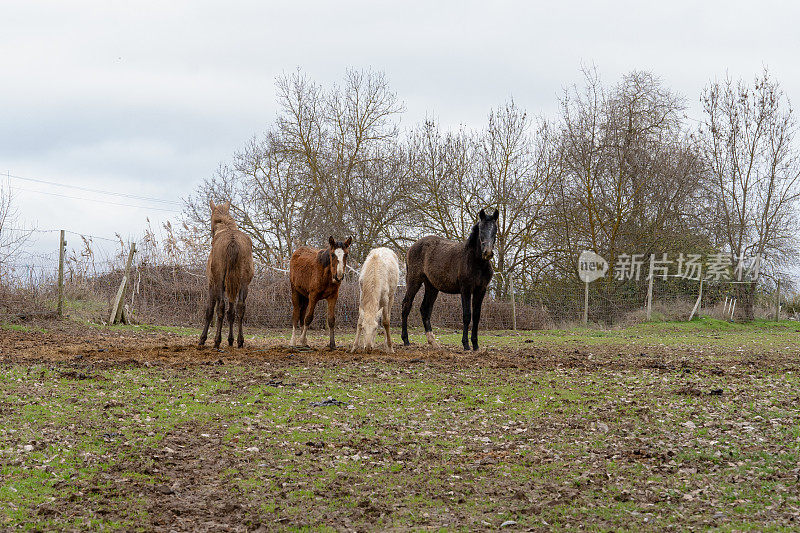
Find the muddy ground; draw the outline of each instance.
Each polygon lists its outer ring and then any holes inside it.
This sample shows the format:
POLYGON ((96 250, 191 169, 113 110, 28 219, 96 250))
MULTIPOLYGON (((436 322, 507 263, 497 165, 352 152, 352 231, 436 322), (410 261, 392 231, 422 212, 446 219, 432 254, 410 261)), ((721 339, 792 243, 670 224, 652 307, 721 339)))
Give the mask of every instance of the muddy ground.
MULTIPOLYGON (((0 362, 9 363, 57 362, 75 365, 154 364, 176 367, 215 364, 268 364, 279 367, 316 363, 336 364, 370 361, 403 364, 424 363, 447 369, 463 367, 514 368, 533 370, 551 370, 557 368, 578 368, 593 372, 604 368, 621 370, 642 368, 669 370, 680 368, 704 368, 728 362, 728 372, 740 372, 752 367, 792 370, 800 368, 800 361, 785 349, 764 349, 760 347, 695 347, 690 345, 670 346, 631 343, 627 345, 592 345, 572 342, 567 345, 560 345, 549 342, 539 343, 534 339, 524 339, 515 345, 483 348, 477 352, 464 352, 460 347, 443 345, 440 349, 433 349, 425 343, 417 342, 410 346, 394 345, 395 353, 386 353, 381 347, 365 354, 362 350, 351 355, 349 342, 338 341, 336 350, 327 349, 327 334, 318 332, 310 339, 311 349, 293 349, 287 344, 286 335, 272 336, 268 333, 248 342, 242 349, 227 346, 224 339, 220 349, 215 349, 211 340, 201 347, 196 344, 197 336, 163 331, 136 331, 89 327, 67 321, 42 321, 29 324, 27 331, 4 330, 0 332, 0 362)), ((482 336, 482 345, 491 345, 492 333, 482 336)))
POLYGON ((319 349, 292 351, 281 337, 258 337, 242 349, 197 347, 195 337, 165 332, 120 331, 53 321, 26 325, 27 330, 0 329, 0 367, 7 377, 0 413, 5 423, 3 486, 13 512, 0 525, 47 530, 106 529, 176 531, 242 531, 288 529, 378 530, 434 529, 487 530, 612 529, 653 530, 794 528, 798 514, 798 399, 795 378, 800 362, 796 348, 731 347, 643 344, 540 343, 530 338, 473 353, 422 346, 398 347, 396 353, 351 354, 346 349, 328 351, 321 335, 314 341, 319 349), (44 495, 29 505, 17 494, 38 484, 44 495), (34 406, 53 413, 60 402, 70 404, 56 415, 36 419, 34 406), (157 406, 180 401, 181 413, 159 413, 157 406), (26 476, 34 469, 50 474, 33 483, 26 476), (49 455, 68 457, 67 466, 56 467, 49 455))

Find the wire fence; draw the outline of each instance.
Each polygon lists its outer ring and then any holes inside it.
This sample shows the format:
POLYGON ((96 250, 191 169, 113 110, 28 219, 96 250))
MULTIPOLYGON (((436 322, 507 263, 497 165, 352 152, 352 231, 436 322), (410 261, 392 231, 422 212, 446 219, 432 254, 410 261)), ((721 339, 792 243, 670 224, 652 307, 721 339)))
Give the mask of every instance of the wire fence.
MULTIPOLYGON (((208 296, 204 265, 153 264, 135 261, 124 302, 128 317, 138 322, 164 325, 195 326, 200 325, 208 296)), ((524 289, 500 293, 499 283, 493 282, 484 301, 480 329, 551 329, 581 324, 584 308, 584 285, 577 280, 549 280, 524 289)), ((65 312, 97 322, 107 322, 112 302, 124 274, 124 258, 111 258, 66 262, 64 280, 65 312)), ((52 313, 57 303, 57 254, 36 256, 41 263, 25 264, 14 271, 13 283, 0 285, 0 314, 21 316, 52 313)), ((245 322, 254 327, 273 328, 289 327, 292 313, 290 286, 287 272, 260 264, 250 285, 245 322)), ((638 323, 647 320, 647 281, 632 283, 599 283, 589 286, 588 322, 608 326, 638 323)), ((650 315, 653 319, 687 320, 698 301, 699 282, 665 282, 654 280, 650 315)), ((697 313, 728 319, 742 319, 744 307, 737 299, 736 284, 729 282, 705 283, 697 313)), ((343 327, 355 327, 358 315, 359 290, 356 271, 349 271, 342 283, 337 304, 337 324, 343 327)), ((440 294, 434 307, 432 321, 436 327, 460 329, 462 321, 460 296, 440 294)), ((762 290, 756 293, 755 317, 774 317, 776 293, 762 290)), ((399 326, 405 285, 398 286, 392 313, 392 326, 399 326)), ((418 294, 410 316, 410 326, 421 326, 419 309, 423 295, 418 294)), ((312 328, 325 328, 325 303, 317 306, 312 328)))
MULTIPOLYGON (((746 315, 740 286, 730 280, 706 281, 700 296, 700 281, 675 277, 654 279, 650 290, 648 279, 619 281, 612 279, 601 279, 589 285, 588 306, 584 311, 586 286, 579 279, 504 279, 498 274, 493 280, 484 302, 480 325, 482 329, 550 329, 580 324, 586 310, 588 323, 610 326, 637 323, 648 319, 687 320, 693 313, 738 320, 746 315)), ((144 253, 135 257, 124 301, 127 318, 143 323, 190 326, 200 324, 208 296, 204 263, 167 262, 160 254, 144 253)), ((123 277, 128 250, 121 240, 67 232, 77 237, 78 245, 65 254, 63 293, 65 312, 97 322, 107 321, 113 300, 123 277), (97 246, 94 240, 116 243, 114 247, 97 246)), ((0 315, 23 316, 52 313, 57 304, 59 252, 23 251, 0 269, 0 315)), ((292 313, 290 286, 286 269, 256 263, 255 276, 250 286, 245 320, 251 326, 269 328, 289 327, 292 313)), ((337 325, 355 327, 358 315, 358 269, 350 267, 341 286, 337 308, 337 325)), ((439 294, 431 321, 438 327, 458 329, 462 324, 461 302, 458 295, 439 294)), ((774 317, 781 304, 778 287, 759 286, 753 293, 753 317, 774 317)), ((392 326, 399 326, 405 286, 401 285, 397 291, 392 314, 392 326)), ((422 295, 418 294, 410 316, 410 325, 419 326, 422 295)), ((325 328, 324 303, 317 307, 312 328, 325 328)), ((60 230, 36 230, 45 234, 60 230)))
MULTIPOLYGON (((648 280, 632 281, 598 281, 589 285, 587 323, 604 326, 627 325, 643 322, 647 320, 687 320, 691 317, 703 315, 726 320, 741 320, 746 318, 747 309, 745 304, 748 296, 743 289, 747 284, 731 280, 704 280, 701 289, 699 280, 670 279, 665 281, 657 278, 653 280, 648 312, 648 280)), ((504 302, 514 300, 520 329, 549 329, 579 324, 583 322, 585 295, 585 285, 579 280, 557 280, 549 279, 499 299, 504 302)), ((787 309, 786 296, 780 294, 777 287, 758 285, 751 294, 753 318, 795 318, 794 313, 787 309), (778 304, 780 314, 776 316, 776 304, 778 304)))

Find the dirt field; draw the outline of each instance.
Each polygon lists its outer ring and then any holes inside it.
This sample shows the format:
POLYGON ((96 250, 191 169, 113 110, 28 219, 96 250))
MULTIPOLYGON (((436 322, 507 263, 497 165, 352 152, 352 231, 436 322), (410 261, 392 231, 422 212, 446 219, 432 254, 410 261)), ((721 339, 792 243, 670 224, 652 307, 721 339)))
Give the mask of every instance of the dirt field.
POLYGON ((450 529, 454 530, 651 529, 792 530, 800 526, 800 432, 798 374, 800 370, 800 328, 790 322, 738 326, 711 321, 690 324, 645 325, 610 332, 595 330, 483 334, 484 352, 462 353, 457 335, 443 331, 439 339, 453 348, 433 351, 422 346, 422 335, 411 336, 416 345, 393 354, 321 350, 328 338, 319 332, 313 340, 321 349, 291 352, 285 332, 264 332, 248 340, 245 349, 197 349, 195 331, 152 328, 98 328, 64 321, 4 325, 0 332, 0 502, 2 527, 41 530, 103 529, 185 531, 450 529))

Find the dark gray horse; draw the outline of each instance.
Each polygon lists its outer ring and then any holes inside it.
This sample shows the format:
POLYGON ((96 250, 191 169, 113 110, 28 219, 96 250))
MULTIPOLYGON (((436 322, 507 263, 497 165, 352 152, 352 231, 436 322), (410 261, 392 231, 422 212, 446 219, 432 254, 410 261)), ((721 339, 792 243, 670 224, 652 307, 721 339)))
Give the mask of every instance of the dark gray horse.
POLYGON ((426 236, 414 243, 408 251, 406 258, 407 275, 407 289, 402 306, 402 339, 405 345, 409 345, 407 319, 416 294, 424 282, 425 290, 420 310, 428 342, 435 347, 439 347, 432 332, 430 320, 433 306, 439 292, 461 295, 463 318, 463 330, 462 343, 465 350, 469 350, 468 335, 469 324, 472 319, 472 348, 478 350, 477 336, 483 298, 493 274, 491 260, 496 239, 498 211, 489 216, 481 209, 478 223, 474 226, 468 239, 463 242, 456 242, 436 236, 426 236))

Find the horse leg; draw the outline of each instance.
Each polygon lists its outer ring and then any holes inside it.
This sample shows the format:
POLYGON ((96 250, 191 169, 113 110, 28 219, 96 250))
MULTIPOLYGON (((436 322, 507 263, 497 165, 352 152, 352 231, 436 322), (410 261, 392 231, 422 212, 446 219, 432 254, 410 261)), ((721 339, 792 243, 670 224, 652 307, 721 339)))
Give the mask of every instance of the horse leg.
POLYGON ((306 310, 304 314, 303 322, 303 326, 300 339, 300 345, 308 347, 307 338, 307 332, 308 328, 313 320, 313 316, 318 299, 318 297, 309 295, 308 302, 306 310))
MULTIPOLYGON (((303 321, 309 307, 309 298, 300 294, 300 308, 298 326, 302 334, 303 328, 303 321)), ((308 346, 305 340, 305 336, 303 336, 303 345, 308 346)), ((313 307, 311 312, 313 313, 313 307)))
POLYGON ((204 320, 204 326, 203 330, 199 339, 198 345, 202 346, 206 343, 209 328, 214 314, 214 310, 217 302, 216 297, 216 292, 210 288, 209 291, 209 299, 208 304, 205 311, 204 320))
POLYGON ((394 297, 390 296, 388 300, 388 304, 383 306, 383 324, 385 332, 386 340, 386 349, 387 353, 394 353, 394 351, 390 334, 390 324, 391 310, 393 306, 394 297))
POLYGON ((327 321, 329 329, 330 338, 329 347, 330 350, 334 350, 336 348, 334 335, 335 321, 335 308, 338 297, 339 296, 335 296, 327 299, 327 321))
POLYGON ((465 351, 469 351, 470 349, 468 341, 468 335, 469 325, 472 317, 471 314, 471 301, 472 294, 468 288, 462 288, 461 295, 463 328, 462 343, 465 351))
POLYGON ((234 326, 236 319, 236 308, 238 300, 238 294, 234 301, 229 302, 227 313, 227 318, 229 325, 228 345, 233 346, 234 337, 233 334, 234 330, 234 326))
POLYGON ((223 322, 226 309, 226 299, 224 294, 218 296, 217 315, 217 326, 214 344, 214 347, 218 349, 221 343, 222 331, 223 322))
POLYGON ((405 346, 410 345, 407 328, 408 315, 409 315, 415 297, 421 286, 422 282, 421 277, 408 277, 407 282, 407 289, 402 304, 401 318, 402 320, 402 330, 401 337, 405 346))
POLYGON ((359 340, 362 334, 362 319, 360 315, 359 317, 354 340, 352 348, 350 353, 355 353, 359 343, 359 340))
POLYGON ((296 331, 297 327, 301 327, 301 322, 304 316, 305 309, 303 303, 307 303, 307 299, 297 291, 293 289, 292 294, 293 313, 292 314, 292 335, 290 343, 291 347, 295 347, 297 338, 296 335, 296 331))
POLYGON ((244 285, 241 289, 239 295, 236 312, 238 324, 238 330, 237 347, 242 348, 244 344, 243 327, 243 319, 246 307, 245 304, 248 292, 248 285, 244 285))
POLYGON ((424 295, 420 310, 427 340, 430 345, 435 348, 439 348, 440 347, 434 336, 430 320, 434 304, 439 292, 430 282, 426 281, 424 295))
MULTIPOLYGON (((477 288, 473 294, 472 303, 472 334, 471 339, 473 348, 476 352, 478 349, 478 326, 481 314, 482 303, 486 290, 485 288, 477 288)), ((466 330, 465 335, 464 341, 466 341, 466 330)))

